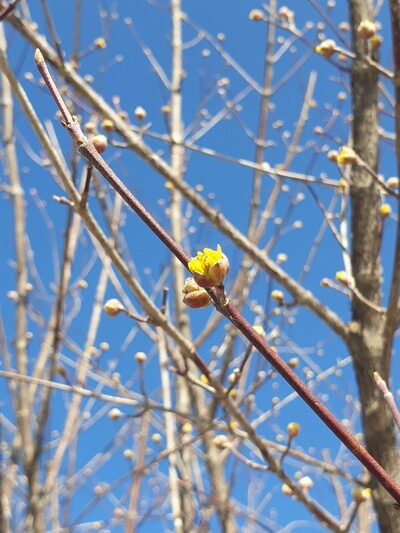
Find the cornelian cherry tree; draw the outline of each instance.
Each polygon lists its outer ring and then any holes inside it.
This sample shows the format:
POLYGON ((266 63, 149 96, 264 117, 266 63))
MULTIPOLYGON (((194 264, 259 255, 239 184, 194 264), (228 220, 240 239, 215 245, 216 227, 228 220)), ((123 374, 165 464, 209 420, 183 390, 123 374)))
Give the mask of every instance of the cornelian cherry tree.
POLYGON ((399 197, 400 119, 400 5, 394 0, 267 1, 250 7, 246 2, 120 1, 95 3, 76 0, 67 4, 0 0, 0 38, 2 167, 0 220, 3 230, 0 267, 1 438, 0 531, 253 531, 398 531, 400 497, 396 397, 396 335, 399 321, 400 255, 399 197))

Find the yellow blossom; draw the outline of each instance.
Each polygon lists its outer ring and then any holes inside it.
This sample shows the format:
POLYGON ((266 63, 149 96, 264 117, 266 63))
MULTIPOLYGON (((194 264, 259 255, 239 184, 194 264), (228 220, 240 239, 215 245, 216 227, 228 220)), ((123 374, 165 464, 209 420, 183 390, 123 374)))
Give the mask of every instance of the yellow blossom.
POLYGON ((337 161, 338 163, 347 165, 348 164, 353 164, 357 162, 357 155, 353 149, 347 146, 343 146, 340 150, 337 156, 337 161))
POLYGON ((229 270, 229 262, 226 256, 222 252, 221 248, 218 244, 216 251, 208 248, 204 248, 203 252, 197 252, 197 256, 192 258, 188 263, 188 267, 198 285, 203 288, 208 288, 220 286, 224 280, 229 270))
POLYGON ((388 203, 384 203, 380 205, 379 210, 379 214, 381 217, 382 218, 386 218, 390 215, 392 211, 391 207, 388 203))

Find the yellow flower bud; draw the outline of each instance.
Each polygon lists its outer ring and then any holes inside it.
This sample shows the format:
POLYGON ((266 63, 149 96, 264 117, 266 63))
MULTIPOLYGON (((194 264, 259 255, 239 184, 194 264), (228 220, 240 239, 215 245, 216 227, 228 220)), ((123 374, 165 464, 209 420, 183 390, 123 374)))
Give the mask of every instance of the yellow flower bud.
POLYGON ((107 45, 105 39, 102 37, 98 37, 100 38, 95 39, 94 44, 95 48, 101 49, 105 49, 107 45))
POLYGON ((382 43, 383 39, 381 35, 375 34, 370 38, 370 42, 372 47, 372 49, 376 49, 380 47, 382 43))
POLYGON ((379 206, 379 214, 382 219, 389 217, 392 211, 391 207, 388 203, 384 203, 379 206))
POLYGON ((338 271, 337 273, 336 271, 335 277, 336 281, 337 281, 343 285, 348 287, 350 284, 350 278, 346 272, 344 271, 338 271))
POLYGON ((271 298, 280 305, 283 305, 284 301, 284 295, 282 291, 278 290, 273 290, 271 293, 271 298))
POLYGON ((292 369, 297 369, 299 365, 299 358, 295 357, 292 358, 288 360, 288 366, 292 369))
POLYGON ((352 492, 352 496, 355 503, 360 504, 368 500, 371 496, 371 489, 369 488, 362 489, 361 487, 356 487, 352 492))
POLYGON ((315 51, 319 54, 326 58, 330 58, 335 52, 336 48, 336 44, 334 40, 330 39, 323 40, 320 44, 315 47, 315 51))
POLYGON ((110 119, 107 118, 103 120, 101 126, 104 131, 109 132, 113 130, 114 130, 114 122, 110 119))
POLYGON ((152 438, 153 443, 158 444, 161 442, 162 438, 162 436, 158 433, 154 433, 151 438, 152 438))
POLYGON ((347 165, 348 164, 352 164, 356 163, 358 159, 356 154, 353 149, 347 146, 343 146, 340 150, 337 156, 337 161, 338 163, 347 165))
POLYGON ((295 422, 292 422, 288 424, 287 429, 288 436, 291 438, 294 438, 298 436, 300 432, 301 427, 300 424, 299 424, 295 422))

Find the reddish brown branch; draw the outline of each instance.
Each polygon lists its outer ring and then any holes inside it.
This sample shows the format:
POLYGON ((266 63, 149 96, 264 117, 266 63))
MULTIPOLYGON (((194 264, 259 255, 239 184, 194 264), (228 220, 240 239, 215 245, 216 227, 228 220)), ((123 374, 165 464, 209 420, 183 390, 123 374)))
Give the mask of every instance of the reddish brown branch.
MULTIPOLYGON (((232 322, 260 353, 280 374, 300 396, 313 410, 325 424, 357 458, 396 501, 400 504, 400 488, 387 473, 362 446, 339 422, 333 415, 314 395, 308 388, 294 373, 290 368, 263 339, 235 308, 231 303, 225 305, 217 305, 219 311, 232 322)), ((118 178, 96 150, 90 140, 83 135, 79 125, 73 118, 66 107, 50 75, 41 52, 37 50, 35 54, 35 59, 38 69, 49 88, 64 118, 65 125, 78 146, 79 151, 107 180, 126 202, 187 269, 188 258, 186 254, 154 219, 118 178)), ((202 361, 195 357, 195 363, 199 363, 205 374, 210 374, 202 361)))

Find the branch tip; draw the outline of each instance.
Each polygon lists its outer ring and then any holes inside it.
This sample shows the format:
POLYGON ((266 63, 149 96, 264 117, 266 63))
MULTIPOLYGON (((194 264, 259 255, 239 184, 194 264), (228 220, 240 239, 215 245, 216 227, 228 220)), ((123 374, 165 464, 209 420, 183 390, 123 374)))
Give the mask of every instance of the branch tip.
POLYGON ((44 62, 44 58, 42 53, 40 49, 38 47, 35 51, 34 56, 35 63, 37 64, 41 62, 44 62))

